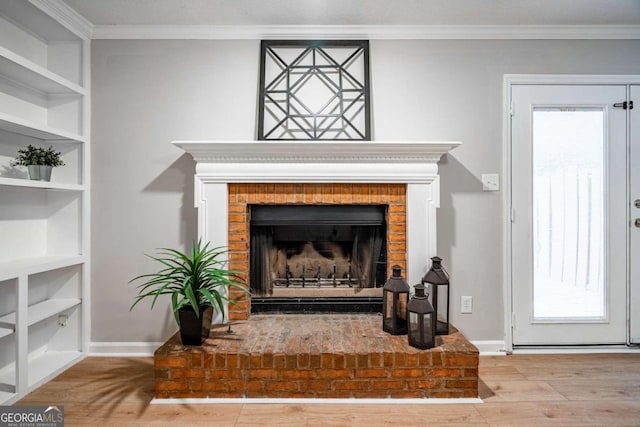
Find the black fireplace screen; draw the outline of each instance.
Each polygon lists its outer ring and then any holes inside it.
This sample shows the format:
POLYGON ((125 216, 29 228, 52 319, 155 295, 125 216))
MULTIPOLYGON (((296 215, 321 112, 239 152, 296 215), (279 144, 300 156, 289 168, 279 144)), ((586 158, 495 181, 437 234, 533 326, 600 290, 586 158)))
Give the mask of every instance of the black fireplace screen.
POLYGON ((250 283, 253 296, 271 296, 276 289, 300 289, 300 295, 304 295, 304 289, 331 288, 374 288, 383 286, 386 273, 386 227, 384 206, 342 205, 319 206, 285 205, 280 206, 266 205, 251 206, 250 248, 250 283))

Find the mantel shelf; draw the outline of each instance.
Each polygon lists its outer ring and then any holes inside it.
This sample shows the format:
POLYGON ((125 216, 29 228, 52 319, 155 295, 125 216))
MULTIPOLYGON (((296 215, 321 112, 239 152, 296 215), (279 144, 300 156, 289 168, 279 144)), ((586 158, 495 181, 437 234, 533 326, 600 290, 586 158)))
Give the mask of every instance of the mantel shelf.
POLYGON ((332 141, 174 141, 173 144, 191 154, 197 162, 209 162, 213 163, 233 161, 246 162, 409 162, 437 162, 442 155, 460 145, 458 141, 332 141))

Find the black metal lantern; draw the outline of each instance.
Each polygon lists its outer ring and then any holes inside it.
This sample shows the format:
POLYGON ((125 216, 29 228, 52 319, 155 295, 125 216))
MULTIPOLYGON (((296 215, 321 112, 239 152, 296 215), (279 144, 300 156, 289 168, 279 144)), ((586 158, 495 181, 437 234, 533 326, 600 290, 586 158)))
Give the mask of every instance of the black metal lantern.
POLYGON ((422 279, 422 285, 428 284, 428 290, 434 311, 435 327, 435 335, 447 335, 449 332, 449 288, 450 290, 449 276, 443 268, 441 263, 442 259, 437 256, 431 257, 432 263, 431 268, 422 279))
POLYGON ((383 330, 393 335, 398 335, 407 334, 408 330, 407 323, 407 308, 410 288, 406 281, 401 277, 401 267, 397 265, 392 267, 392 275, 385 284, 383 288, 383 330))
POLYGON ((434 310, 425 292, 425 286, 421 284, 417 284, 414 288, 416 293, 408 303, 408 315, 409 319, 408 330, 408 341, 411 346, 421 349, 429 349, 434 347, 435 343, 435 333, 434 310))

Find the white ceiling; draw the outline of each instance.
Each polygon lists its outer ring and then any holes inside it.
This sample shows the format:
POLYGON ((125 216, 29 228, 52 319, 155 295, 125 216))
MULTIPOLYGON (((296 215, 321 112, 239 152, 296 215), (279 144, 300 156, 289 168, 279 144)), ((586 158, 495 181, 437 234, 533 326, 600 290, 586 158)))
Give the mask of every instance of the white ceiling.
POLYGON ((94 25, 636 25, 640 24, 640 0, 63 0, 94 25))

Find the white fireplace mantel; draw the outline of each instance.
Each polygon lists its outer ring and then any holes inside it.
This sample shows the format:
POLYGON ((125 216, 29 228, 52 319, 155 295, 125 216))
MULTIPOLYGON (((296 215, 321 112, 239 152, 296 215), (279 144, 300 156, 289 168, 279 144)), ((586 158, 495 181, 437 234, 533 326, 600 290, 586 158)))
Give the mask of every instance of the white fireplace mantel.
POLYGON ((199 219, 199 237, 212 242, 213 247, 228 245, 228 196, 227 183, 407 183, 407 280, 412 285, 418 282, 429 267, 429 258, 436 255, 436 209, 439 205, 439 180, 437 164, 441 156, 462 143, 451 141, 178 141, 174 141, 174 145, 191 154, 196 162, 194 197, 199 219))
POLYGON ((192 155, 197 163, 196 174, 210 182, 355 182, 406 183, 431 182, 437 178, 437 163, 443 154, 459 145, 459 142, 387 141, 194 141, 177 141, 173 143, 192 155))

